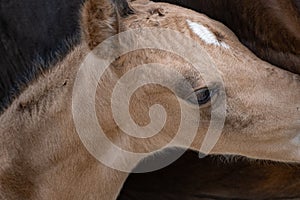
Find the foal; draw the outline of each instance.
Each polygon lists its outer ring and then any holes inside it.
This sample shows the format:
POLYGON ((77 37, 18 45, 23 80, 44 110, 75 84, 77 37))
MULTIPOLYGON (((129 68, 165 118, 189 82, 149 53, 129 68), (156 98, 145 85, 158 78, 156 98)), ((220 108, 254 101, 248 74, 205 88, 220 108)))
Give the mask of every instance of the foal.
MULTIPOLYGON (((82 9, 82 42, 62 61, 32 81, 24 91, 0 117, 0 194, 2 199, 115 199, 128 175, 107 165, 125 164, 133 167, 137 161, 113 151, 116 145, 127 151, 146 154, 164 146, 171 141, 179 128, 177 124, 181 120, 184 113, 188 123, 183 131, 186 135, 180 136, 175 146, 199 150, 212 121, 222 121, 218 111, 222 101, 222 82, 215 78, 215 72, 220 73, 224 82, 226 98, 226 119, 222 133, 217 143, 209 153, 214 154, 225 154, 242 155, 252 158, 292 162, 300 162, 299 142, 300 118, 299 100, 300 96, 300 77, 279 69, 255 57, 248 49, 241 45, 233 33, 221 24, 195 12, 167 4, 158 4, 145 1, 135 1, 131 6, 136 10, 133 15, 130 8, 125 5, 127 12, 131 13, 127 17, 108 0, 88 0, 82 9), (167 28, 194 40, 190 48, 181 49, 180 43, 173 34, 161 41, 150 40, 149 44, 163 43, 178 44, 174 48, 183 51, 190 52, 199 57, 201 52, 193 52, 194 46, 200 45, 204 48, 218 70, 216 72, 210 64, 198 66, 206 74, 202 74, 183 58, 170 52, 159 49, 147 49, 136 50, 118 56, 103 73, 103 77, 84 77, 85 71, 81 67, 92 48, 95 60, 104 61, 96 56, 103 53, 110 55, 118 54, 127 43, 138 45, 143 40, 131 41, 122 40, 122 36, 118 37, 111 44, 104 40, 121 31, 132 30, 143 33, 144 28, 167 28), (117 125, 126 126, 126 120, 118 124, 117 116, 113 114, 111 107, 126 105, 127 99, 131 120, 140 126, 146 126, 153 120, 159 123, 162 118, 165 124, 154 137, 131 137, 117 125), (106 136, 112 143, 108 146, 94 135, 90 135, 93 125, 93 113, 82 114, 91 106, 82 101, 74 102, 74 98, 91 92, 95 94, 94 102, 95 115, 106 136), (151 78, 157 77, 169 84, 170 89, 155 83, 139 87, 128 100, 126 94, 130 93, 131 83, 147 80, 151 76, 147 72, 155 71, 151 78), (81 86, 77 81, 78 76, 82 76, 88 82, 100 81, 94 93, 91 88, 75 89, 81 86), (112 101, 114 86, 124 89, 124 96, 118 96, 116 102, 112 101), (164 119, 153 108, 152 104, 161 104, 168 118, 164 119), (196 127, 196 132, 191 145, 185 146, 191 130, 196 127), (106 52, 96 47, 100 44, 106 44, 116 50, 106 52), (94 152, 107 159, 109 164, 97 161, 94 152), (194 121, 192 117, 195 113, 202 116, 200 121, 194 121), (125 74, 134 72, 132 78, 127 83, 125 74), (141 65, 145 65, 144 71, 131 71, 141 65), (84 129, 84 133, 78 131, 78 123, 84 129), (84 137, 88 137, 90 144, 86 144, 84 137), (160 73, 159 69, 169 73, 160 73), (218 115, 213 120, 212 115, 218 115), (184 108, 189 111, 183 113, 184 108)), ((163 35, 163 30, 159 29, 157 36, 163 35)), ((137 38, 142 35, 136 34, 137 38)))

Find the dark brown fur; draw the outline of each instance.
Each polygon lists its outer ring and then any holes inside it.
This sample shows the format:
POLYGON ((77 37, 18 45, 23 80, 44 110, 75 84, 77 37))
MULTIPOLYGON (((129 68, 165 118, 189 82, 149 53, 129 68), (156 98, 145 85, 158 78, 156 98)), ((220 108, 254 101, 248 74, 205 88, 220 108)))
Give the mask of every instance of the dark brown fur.
MULTIPOLYGON (((210 156, 200 160, 197 153, 190 151, 183 154, 185 155, 168 167, 155 172, 144 174, 131 174, 126 182, 118 200, 150 200, 154 199, 159 200, 192 200, 202 199, 225 200, 237 199, 241 200, 282 199, 300 199, 300 166, 291 166, 281 163, 257 161, 234 157, 228 158, 220 156, 210 156)), ((144 163, 145 165, 153 160, 150 159, 144 163)))

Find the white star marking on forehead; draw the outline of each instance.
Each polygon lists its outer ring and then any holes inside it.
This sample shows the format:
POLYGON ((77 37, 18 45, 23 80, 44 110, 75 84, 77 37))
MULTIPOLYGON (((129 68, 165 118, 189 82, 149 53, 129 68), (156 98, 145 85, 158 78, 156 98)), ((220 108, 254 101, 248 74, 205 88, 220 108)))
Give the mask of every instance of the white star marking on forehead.
POLYGON ((224 42, 219 42, 215 34, 212 32, 206 27, 198 23, 187 20, 188 25, 191 30, 202 40, 207 44, 218 46, 220 46, 224 48, 229 49, 229 46, 224 42))

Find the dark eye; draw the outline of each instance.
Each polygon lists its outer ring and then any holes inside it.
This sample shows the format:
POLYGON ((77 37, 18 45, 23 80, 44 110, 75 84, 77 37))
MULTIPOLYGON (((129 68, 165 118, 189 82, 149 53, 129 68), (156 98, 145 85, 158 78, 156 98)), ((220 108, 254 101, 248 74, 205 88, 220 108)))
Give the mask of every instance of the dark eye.
POLYGON ((189 102, 197 105, 201 105, 205 104, 210 101, 212 96, 210 90, 206 87, 203 88, 201 88, 193 92, 194 95, 189 95, 191 96, 186 99, 189 101, 189 102))

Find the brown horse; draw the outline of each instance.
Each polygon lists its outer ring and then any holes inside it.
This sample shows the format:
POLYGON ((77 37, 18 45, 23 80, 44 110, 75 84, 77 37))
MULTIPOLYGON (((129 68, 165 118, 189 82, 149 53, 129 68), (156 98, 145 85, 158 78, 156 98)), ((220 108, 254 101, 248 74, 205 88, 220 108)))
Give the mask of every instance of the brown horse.
MULTIPOLYGON (((74 112, 73 98, 88 93, 94 88, 83 88, 74 93, 73 89, 79 86, 76 81, 78 77, 86 72, 81 67, 87 55, 94 55, 105 53, 109 56, 116 54, 128 43, 139 45, 145 39, 148 45, 155 44, 164 31, 151 32, 155 37, 134 41, 127 41, 121 36, 109 44, 106 39, 121 31, 134 29, 135 37, 140 37, 146 27, 177 31, 157 42, 175 44, 175 49, 199 57, 201 52, 195 52, 194 47, 198 45, 205 49, 208 55, 213 61, 224 82, 226 98, 226 119, 221 137, 210 153, 241 155, 252 158, 294 162, 300 162, 299 145, 299 121, 300 77, 275 67, 260 60, 239 42, 232 32, 223 25, 195 12, 167 4, 157 4, 145 1, 137 1, 132 4, 137 13, 127 16, 107 0, 88 0, 82 10, 82 41, 66 58, 33 81, 0 117, 0 146, 1 150, 0 193, 2 199, 115 199, 129 173, 119 171, 110 167, 94 158, 83 144, 86 135, 90 140, 94 151, 107 158, 110 164, 136 165, 139 160, 135 160, 113 151, 115 145, 132 152, 148 153, 169 143, 179 128, 175 125, 182 120, 181 114, 186 114, 188 123, 174 147, 184 147, 199 150, 211 122, 221 120, 218 110, 222 95, 222 87, 211 65, 200 65, 202 74, 183 58, 171 52, 147 48, 129 52, 116 57, 101 78, 95 93, 95 114, 106 135, 113 143, 109 147, 94 135, 88 135, 94 126, 92 113, 83 115, 90 105, 81 100, 82 106, 74 112), (165 81, 174 90, 155 84, 149 84, 138 89, 130 99, 129 111, 132 118, 139 125, 146 126, 153 114, 160 123, 161 116, 153 112, 152 105, 156 103, 163 105, 168 117, 158 135, 148 138, 130 137, 119 127, 111 109, 112 104, 123 106, 126 99, 126 87, 130 88, 132 82, 146 79, 150 76, 165 81), (123 77, 138 66, 160 62, 156 65, 147 65, 145 70, 155 74, 149 74, 144 71, 133 76, 129 85, 125 85, 125 96, 118 96, 117 101, 112 103, 113 90, 118 80, 124 81, 123 77), (185 44, 176 39, 179 33, 193 40, 189 48, 183 48, 185 44), (113 52, 97 48, 90 54, 90 50, 102 43, 114 48, 113 52), (191 130, 196 127, 197 131, 191 145, 185 146, 191 130), (194 112, 203 117, 200 122, 190 120, 194 112), (78 133, 78 122, 85 131, 83 135, 78 133)), ((86 82, 95 82, 99 77, 87 77, 86 82)), ((128 8, 126 12, 132 11, 128 8)))
MULTIPOLYGON (((221 199, 261 200, 270 199, 280 199, 284 200, 291 199, 300 199, 300 170, 299 166, 291 165, 276 162, 252 160, 242 157, 209 156, 200 160, 196 152, 188 151, 179 159, 171 165, 163 169, 154 172, 141 174, 131 174, 126 181, 118 199, 121 200, 128 200, 137 199, 150 200, 154 199, 161 200, 170 200, 211 199, 218 200, 221 199)), ((151 164, 156 159, 144 161, 143 165, 151 164)), ((172 154, 172 151, 168 153, 172 154)))

